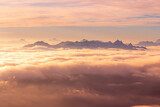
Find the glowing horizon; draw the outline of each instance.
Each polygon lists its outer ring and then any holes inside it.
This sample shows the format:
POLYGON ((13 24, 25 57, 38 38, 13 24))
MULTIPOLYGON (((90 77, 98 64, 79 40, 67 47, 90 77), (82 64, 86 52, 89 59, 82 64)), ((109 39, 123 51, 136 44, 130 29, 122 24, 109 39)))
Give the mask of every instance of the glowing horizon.
POLYGON ((127 43, 131 43, 135 44, 139 42, 140 41, 154 41, 160 38, 160 28, 158 27, 142 27, 138 26, 132 27, 76 27, 72 26, 74 27, 25 27, 11 28, 0 28, 0 36, 1 40, 0 41, 0 45, 2 45, 6 44, 10 45, 18 43, 23 43, 23 45, 29 43, 31 43, 42 40, 50 43, 53 44, 63 41, 78 41, 83 39, 94 40, 109 41, 113 41, 118 40, 116 39, 122 40, 127 43))

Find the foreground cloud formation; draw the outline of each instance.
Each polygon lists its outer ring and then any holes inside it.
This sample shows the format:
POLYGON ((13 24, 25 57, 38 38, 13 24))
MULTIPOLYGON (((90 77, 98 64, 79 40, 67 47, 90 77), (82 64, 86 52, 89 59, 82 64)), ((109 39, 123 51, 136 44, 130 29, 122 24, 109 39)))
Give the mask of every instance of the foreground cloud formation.
POLYGON ((3 26, 12 27, 10 26, 18 27, 35 26, 121 26, 136 25, 155 26, 159 26, 160 10, 160 1, 158 0, 53 0, 26 0, 1 0, 0 3, 1 16, 0 21, 0 25, 3 26))
POLYGON ((159 47, 152 47, 145 51, 133 50, 121 50, 117 49, 99 50, 44 50, 22 50, 20 49, 11 51, 1 50, 0 75, 0 88, 1 92, 0 97, 0 106, 5 107, 54 107, 107 107, 134 107, 138 107, 144 105, 153 106, 160 105, 160 86, 157 84, 160 84, 160 63, 159 61, 160 57, 159 53, 160 49, 159 47))

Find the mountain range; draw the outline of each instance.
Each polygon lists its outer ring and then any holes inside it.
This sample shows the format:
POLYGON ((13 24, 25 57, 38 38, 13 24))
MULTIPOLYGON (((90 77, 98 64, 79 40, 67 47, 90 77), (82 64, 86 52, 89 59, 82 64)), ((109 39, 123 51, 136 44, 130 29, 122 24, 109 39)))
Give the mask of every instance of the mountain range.
POLYGON ((159 39, 155 41, 142 41, 137 44, 139 46, 145 46, 143 47, 150 46, 160 46, 160 39, 159 39))
POLYGON ((108 41, 110 42, 104 42, 96 40, 91 40, 91 41, 84 39, 80 41, 74 41, 76 42, 71 41, 67 41, 56 44, 57 45, 52 45, 43 41, 38 41, 32 44, 25 45, 24 47, 27 48, 40 47, 53 48, 55 49, 60 48, 75 49, 89 49, 104 48, 115 48, 120 49, 133 50, 142 49, 146 49, 146 47, 140 46, 135 46, 130 43, 131 44, 126 44, 119 40, 117 40, 114 42, 108 41))

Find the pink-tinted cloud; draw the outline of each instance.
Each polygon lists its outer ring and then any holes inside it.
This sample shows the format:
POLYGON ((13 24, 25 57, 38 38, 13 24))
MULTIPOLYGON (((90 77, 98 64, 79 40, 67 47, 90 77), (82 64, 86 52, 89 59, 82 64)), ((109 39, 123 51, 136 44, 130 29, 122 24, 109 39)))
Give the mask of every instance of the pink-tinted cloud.
POLYGON ((3 0, 0 2, 1 14, 1 19, 0 17, 1 26, 117 26, 134 25, 159 26, 160 8, 159 9, 160 1, 158 0, 106 0, 72 0, 48 0, 44 1, 40 0, 32 0, 26 1, 22 0, 20 1, 15 0, 13 1, 9 0, 5 1, 3 0))
POLYGON ((122 107, 126 107, 138 105, 159 105, 160 99, 159 92, 160 88, 158 84, 160 83, 160 73, 155 75, 155 71, 157 74, 160 70, 159 63, 154 64, 146 65, 142 67, 138 67, 126 65, 89 65, 87 64, 63 66, 56 66, 34 67, 8 70, 8 71, 1 73, 0 78, 0 87, 1 91, 0 98, 0 106, 7 107, 22 107, 20 106, 27 107, 53 107, 51 106, 58 107, 91 107, 89 106, 96 107, 98 106, 103 107, 107 107, 105 106, 113 107, 117 106, 122 107))
POLYGON ((103 50, 102 49, 96 50, 41 50, 32 49, 34 50, 15 49, 7 51, 4 50, 0 52, 0 106, 5 107, 62 107, 118 107, 129 107, 138 105, 159 105, 160 99, 160 86, 157 84, 160 84, 160 64, 159 59, 160 59, 158 47, 154 47, 145 51, 137 50, 132 51, 130 50, 117 50, 113 49, 103 50))

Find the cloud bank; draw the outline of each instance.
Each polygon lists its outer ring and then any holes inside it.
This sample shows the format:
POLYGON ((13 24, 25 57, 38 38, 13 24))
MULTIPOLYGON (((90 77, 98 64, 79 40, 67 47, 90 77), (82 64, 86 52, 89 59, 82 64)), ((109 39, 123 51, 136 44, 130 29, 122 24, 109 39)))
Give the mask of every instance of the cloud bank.
POLYGON ((138 105, 156 105, 160 104, 160 99, 159 92, 160 88, 158 84, 160 83, 160 76, 159 69, 160 71, 159 63, 151 65, 146 65, 142 67, 136 67, 125 65, 110 66, 104 65, 98 66, 86 65, 82 65, 58 66, 53 66, 42 68, 31 68, 16 70, 12 70, 5 72, 1 73, 1 93, 0 97, 1 101, 0 105, 4 107, 10 107, 8 106, 17 107, 23 106, 26 107, 54 107, 52 106, 59 107, 75 107, 73 106, 82 107, 95 107, 99 106, 104 107, 108 106, 113 107, 119 106, 120 107, 126 107, 138 105))
POLYGON ((1 51, 1 56, 0 75, 0 106, 5 107, 44 107, 98 107, 107 107, 105 106, 114 107, 125 107, 140 106, 144 105, 153 106, 160 105, 160 86, 157 84, 160 84, 160 72, 159 51, 158 47, 154 48, 154 47, 146 51, 110 50, 43 50, 15 50, 7 52, 5 51, 1 51))

